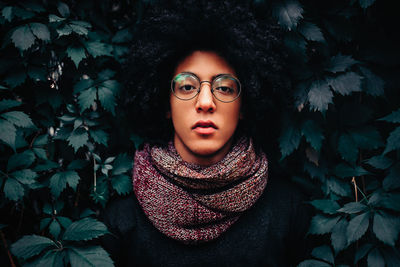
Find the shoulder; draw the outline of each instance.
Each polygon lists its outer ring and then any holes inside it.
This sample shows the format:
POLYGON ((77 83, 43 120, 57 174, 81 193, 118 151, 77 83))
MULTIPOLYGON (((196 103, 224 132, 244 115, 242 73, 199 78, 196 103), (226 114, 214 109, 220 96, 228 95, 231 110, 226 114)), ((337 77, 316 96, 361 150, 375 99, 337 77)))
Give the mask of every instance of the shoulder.
POLYGON ((122 234, 131 230, 135 227, 136 221, 135 216, 136 218, 136 204, 135 199, 133 194, 123 197, 119 197, 113 200, 108 204, 103 213, 103 221, 108 227, 111 231, 117 234, 122 234))

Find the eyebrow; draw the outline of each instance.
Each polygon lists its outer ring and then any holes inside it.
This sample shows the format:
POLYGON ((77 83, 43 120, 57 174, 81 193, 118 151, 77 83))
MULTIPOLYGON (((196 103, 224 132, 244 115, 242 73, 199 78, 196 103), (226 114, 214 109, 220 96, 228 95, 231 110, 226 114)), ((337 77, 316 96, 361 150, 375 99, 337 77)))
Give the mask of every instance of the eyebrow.
MULTIPOLYGON (((236 77, 229 73, 220 73, 211 77, 211 80, 213 80, 219 76, 224 75, 229 75, 234 77, 236 77)), ((186 73, 191 74, 197 77, 198 78, 199 78, 198 75, 195 74, 195 73, 188 71, 184 71, 181 73, 186 73)))

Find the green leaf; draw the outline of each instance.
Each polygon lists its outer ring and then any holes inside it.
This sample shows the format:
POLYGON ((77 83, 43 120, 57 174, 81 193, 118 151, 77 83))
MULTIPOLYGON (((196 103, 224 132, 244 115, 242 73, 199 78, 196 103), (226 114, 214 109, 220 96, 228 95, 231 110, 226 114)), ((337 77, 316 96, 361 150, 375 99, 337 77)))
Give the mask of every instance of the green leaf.
POLYGON ((13 177, 21 183, 26 185, 31 184, 36 182, 35 179, 37 176, 36 172, 35 172, 30 169, 26 169, 22 170, 16 171, 9 175, 13 177))
POLYGON ((57 8, 57 9, 61 15, 62 16, 65 18, 69 17, 70 13, 70 11, 68 5, 62 2, 59 2, 57 8))
POLYGON ((14 107, 20 106, 22 103, 19 101, 7 99, 3 100, 1 100, 0 103, 0 112, 14 107))
POLYGON ((71 32, 73 31, 70 25, 68 24, 66 24, 63 28, 59 28, 56 30, 58 34, 58 37, 67 36, 73 33, 71 32))
POLYGON ((355 163, 358 157, 359 152, 357 147, 356 144, 350 134, 343 134, 339 137, 338 146, 338 151, 343 159, 351 163, 355 163))
POLYGON ((115 98, 112 91, 108 88, 103 86, 99 86, 98 89, 98 97, 101 104, 104 108, 106 110, 110 112, 115 116, 115 104, 116 106, 115 98))
POLYGON ((302 131, 302 135, 304 135, 306 139, 316 151, 320 151, 322 144, 323 139, 324 141, 324 136, 322 132, 322 129, 312 120, 308 120, 303 123, 301 131, 302 131))
POLYGON ((299 28, 299 31, 307 40, 312 41, 322 42, 325 41, 325 40, 321 31, 319 27, 312 23, 306 22, 305 22, 301 24, 299 28))
POLYGON ((393 150, 397 150, 400 149, 400 126, 393 131, 392 131, 387 139, 387 142, 386 147, 383 153, 384 154, 385 154, 393 150))
POLYGON ((357 146, 358 147, 364 149, 374 149, 379 148, 383 146, 383 142, 381 137, 378 131, 374 127, 370 126, 369 127, 365 127, 355 130, 351 132, 352 138, 355 142, 357 146))
POLYGON ((65 20, 66 19, 53 14, 50 14, 49 17, 49 22, 52 23, 57 22, 61 22, 65 20))
POLYGON ((360 92, 361 90, 361 85, 362 77, 354 72, 348 72, 346 73, 338 76, 334 78, 327 78, 327 82, 332 89, 336 92, 342 95, 348 95, 352 93, 353 92, 360 92))
POLYGON ((4 82, 12 88, 14 88, 23 84, 25 81, 27 77, 25 71, 23 71, 15 70, 15 71, 9 74, 4 80, 4 82))
POLYGON ((84 168, 88 163, 87 161, 78 159, 73 161, 67 166, 68 171, 69 170, 75 170, 84 168))
POLYGON ((29 128, 34 127, 34 125, 32 121, 29 116, 24 113, 20 111, 12 111, 8 112, 1 114, 1 118, 2 117, 15 125, 20 127, 29 128))
POLYGON ((59 235, 61 231, 61 227, 57 220, 53 219, 49 227, 49 233, 56 239, 58 239, 59 235))
POLYGON ((11 22, 11 21, 13 17, 13 7, 9 6, 7 6, 3 8, 1 13, 4 18, 9 22, 11 22))
POLYGON ((310 226, 309 233, 314 234, 324 234, 329 233, 336 224, 340 218, 340 216, 332 217, 327 217, 323 215, 317 214, 312 218, 310 226))
POLYGON ((331 242, 333 247, 335 251, 336 254, 346 248, 347 245, 346 230, 347 232, 348 222, 345 218, 343 218, 333 227, 331 237, 331 242))
POLYGON ((86 58, 85 49, 81 47, 75 47, 69 46, 67 49, 67 54, 71 59, 74 63, 76 67, 77 69, 79 65, 79 64, 82 60, 82 59, 86 58))
POLYGON ((102 43, 99 41, 89 41, 91 42, 86 42, 85 45, 88 52, 90 54, 94 57, 103 56, 112 56, 111 51, 112 53, 112 46, 104 43, 102 43))
POLYGON ((374 216, 373 223, 373 231, 378 239, 385 243, 386 244, 391 246, 395 246, 396 241, 398 237, 400 230, 400 221, 399 217, 395 217, 386 213, 380 212, 376 212, 374 216))
POLYGON ((278 20, 279 24, 284 28, 289 30, 289 31, 296 28, 299 21, 299 20, 304 17, 302 16, 303 10, 301 6, 298 1, 293 0, 291 1, 285 1, 279 2, 279 4, 274 7, 273 14, 278 20))
POLYGON ((50 223, 52 219, 50 218, 45 218, 41 220, 40 223, 40 230, 44 230, 50 223))
POLYGON ((346 71, 348 69, 358 62, 359 61, 354 60, 350 55, 343 55, 339 53, 335 56, 331 57, 330 61, 326 69, 328 71, 333 73, 342 72, 346 71))
POLYGON ((105 145, 107 147, 108 135, 105 131, 98 129, 96 130, 91 130, 89 131, 90 135, 96 143, 105 145))
POLYGON ((47 158, 46 150, 41 148, 34 148, 32 149, 36 156, 40 159, 46 160, 47 158))
POLYGON ((386 157, 382 155, 380 155, 372 157, 364 162, 378 169, 386 169, 390 167, 393 163, 393 161, 389 158, 386 157))
POLYGON ((332 251, 330 247, 326 245, 322 245, 324 246, 321 246, 314 248, 311 255, 318 259, 321 259, 328 262, 333 264, 334 262, 334 257, 332 251))
POLYGON ((339 204, 335 201, 330 199, 321 199, 317 200, 314 200, 309 203, 317 209, 322 211, 327 214, 336 214, 338 209, 340 208, 339 204))
POLYGON ((92 87, 88 89, 81 92, 78 98, 79 104, 82 112, 91 106, 96 99, 97 97, 97 92, 96 88, 92 87))
POLYGON ((326 111, 328 108, 328 104, 333 102, 332 101, 333 95, 329 87, 327 82, 319 80, 313 82, 308 93, 308 100, 310 104, 310 109, 316 111, 316 110, 321 111, 326 111))
POLYGON ((104 249, 99 246, 93 246, 91 247, 86 247, 82 248, 78 247, 71 247, 68 251, 69 260, 71 264, 71 267, 91 267, 95 266, 108 267, 113 267, 114 265, 112 260, 104 249))
POLYGON ((33 261, 28 264, 22 265, 25 267, 48 266, 55 267, 65 267, 64 260, 65 255, 64 257, 65 252, 62 250, 49 250, 42 256, 33 261))
POLYGON ((44 250, 51 247, 57 248, 54 242, 50 239, 42 236, 34 235, 30 235, 28 236, 24 236, 12 245, 11 248, 12 253, 19 258, 26 259, 30 258, 41 253, 44 250))
POLYGON ((26 25, 18 27, 12 34, 11 37, 12 42, 16 45, 15 46, 21 50, 26 50, 31 47, 34 43, 35 41, 35 37, 32 32, 29 26, 27 25, 26 25))
POLYGON ((352 218, 350 221, 346 232, 347 232, 348 244, 350 244, 355 241, 358 240, 364 235, 368 228, 369 224, 370 213, 369 212, 365 212, 352 218))
POLYGON ((398 253, 398 249, 394 247, 385 247, 380 249, 380 252, 383 254, 387 267, 396 267, 400 266, 400 257, 398 253))
POLYGON ((400 109, 396 110, 398 111, 394 111, 390 114, 384 117, 379 119, 380 120, 389 122, 394 123, 400 123, 400 109))
POLYGON ((81 147, 87 144, 88 140, 88 135, 85 129, 81 128, 77 128, 79 129, 74 130, 71 134, 67 139, 69 143, 74 149, 75 152, 81 147))
POLYGON ((143 142, 144 141, 143 138, 137 135, 133 134, 132 133, 129 139, 132 141, 133 141, 134 145, 136 150, 138 150, 140 146, 143 142))
POLYGON ((335 169, 335 173, 338 177, 342 177, 342 178, 355 176, 356 177, 368 174, 370 173, 360 166, 356 166, 354 167, 344 164, 341 163, 337 165, 335 169))
POLYGON ((92 218, 85 218, 78 221, 72 223, 65 231, 63 236, 63 240, 77 241, 88 240, 99 237, 107 233, 108 233, 107 228, 103 223, 92 218))
POLYGON ((22 153, 17 153, 12 155, 9 159, 7 165, 7 171, 16 170, 14 169, 21 168, 26 168, 32 165, 32 164, 35 160, 35 156, 33 152, 29 150, 27 150, 22 153))
POLYGON ((49 186, 52 193, 56 198, 58 198, 63 190, 66 188, 67 184, 74 190, 76 190, 77 185, 79 182, 80 178, 78 174, 74 171, 66 171, 64 172, 59 172, 55 174, 50 178, 50 182, 49 186))
POLYGON ((396 189, 400 187, 400 163, 395 164, 390 170, 388 175, 387 175, 383 181, 383 188, 387 191, 394 189, 396 189))
POLYGON ((296 128, 291 125, 287 125, 284 129, 282 134, 279 139, 279 143, 280 149, 282 155, 281 159, 282 159, 291 154, 293 151, 297 149, 300 143, 301 138, 301 134, 299 129, 296 128))
POLYGON ((359 0, 360 6, 364 9, 368 8, 370 6, 376 1, 374 0, 359 0))
POLYGON ((391 193, 387 193, 382 199, 379 204, 379 206, 389 209, 397 211, 400 211, 400 194, 391 193))
POLYGON ((373 247, 372 244, 366 243, 367 244, 363 244, 357 251, 354 258, 354 264, 355 264, 361 259, 367 255, 367 254, 372 248, 373 247))
POLYGON ((351 194, 351 189, 349 183, 339 180, 333 177, 330 177, 332 178, 326 180, 326 183, 329 189, 336 194, 340 196, 350 196, 351 194))
POLYGON ((297 267, 331 267, 331 265, 325 262, 317 260, 304 260, 306 261, 302 261, 297 267))
POLYGON ((349 214, 360 213, 358 212, 364 211, 368 208, 367 206, 359 202, 351 202, 346 204, 341 208, 337 210, 340 212, 341 212, 349 214))
POLYGON ((384 95, 384 89, 385 83, 383 79, 373 73, 369 70, 365 68, 360 66, 360 68, 361 72, 364 77, 363 82, 365 92, 373 96, 380 96, 384 95))
MULTIPOLYGON (((80 93, 81 92, 92 87, 93 87, 94 83, 95 82, 91 79, 83 79, 74 85, 74 94, 80 93)), ((74 113, 73 111, 72 113, 74 113)))
POLYGON ((47 26, 41 23, 31 23, 30 25, 29 23, 30 29, 31 29, 34 36, 39 39, 46 42, 50 41, 50 32, 47 26))
POLYGON ((113 189, 120 195, 125 195, 130 193, 131 191, 132 193, 132 180, 129 176, 125 175, 119 175, 112 177, 111 182, 113 189))
POLYGON ((120 30, 116 32, 112 39, 112 42, 115 43, 126 43, 131 41, 133 36, 130 31, 129 28, 125 28, 125 29, 120 30))
POLYGON ((385 267, 385 262, 382 256, 382 255, 376 247, 375 249, 371 250, 369 254, 368 255, 367 261, 368 263, 368 267, 385 267))
POLYGON ((9 200, 17 201, 23 198, 25 192, 24 188, 19 182, 12 178, 10 178, 6 180, 3 191, 4 191, 6 198, 11 199, 9 200))
POLYGON ((122 174, 130 170, 131 170, 133 162, 132 163, 132 158, 130 157, 125 153, 121 154, 119 154, 115 160, 113 166, 112 175, 117 175, 122 174))

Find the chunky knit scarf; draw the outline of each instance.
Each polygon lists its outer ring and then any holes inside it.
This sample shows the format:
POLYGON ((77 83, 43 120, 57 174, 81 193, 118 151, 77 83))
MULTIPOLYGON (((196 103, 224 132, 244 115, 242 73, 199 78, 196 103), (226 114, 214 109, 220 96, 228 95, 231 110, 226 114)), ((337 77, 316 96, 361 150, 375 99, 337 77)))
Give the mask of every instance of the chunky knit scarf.
POLYGON ((238 220, 239 216, 253 205, 263 192, 267 183, 268 162, 264 154, 256 155, 252 141, 241 137, 222 161, 210 166, 201 166, 183 161, 177 152, 172 142, 166 148, 145 146, 144 150, 136 152, 133 174, 133 185, 135 194, 145 214, 157 229, 171 238, 187 243, 205 242, 215 239, 228 229, 232 224, 238 220))

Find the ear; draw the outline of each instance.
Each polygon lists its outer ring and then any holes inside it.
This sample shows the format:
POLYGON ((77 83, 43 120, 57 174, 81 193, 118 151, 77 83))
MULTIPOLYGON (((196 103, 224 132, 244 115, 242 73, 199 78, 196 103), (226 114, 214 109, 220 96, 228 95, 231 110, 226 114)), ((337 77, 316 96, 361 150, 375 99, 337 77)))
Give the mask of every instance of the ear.
POLYGON ((171 112, 169 111, 166 112, 166 117, 167 119, 171 119, 171 112))

